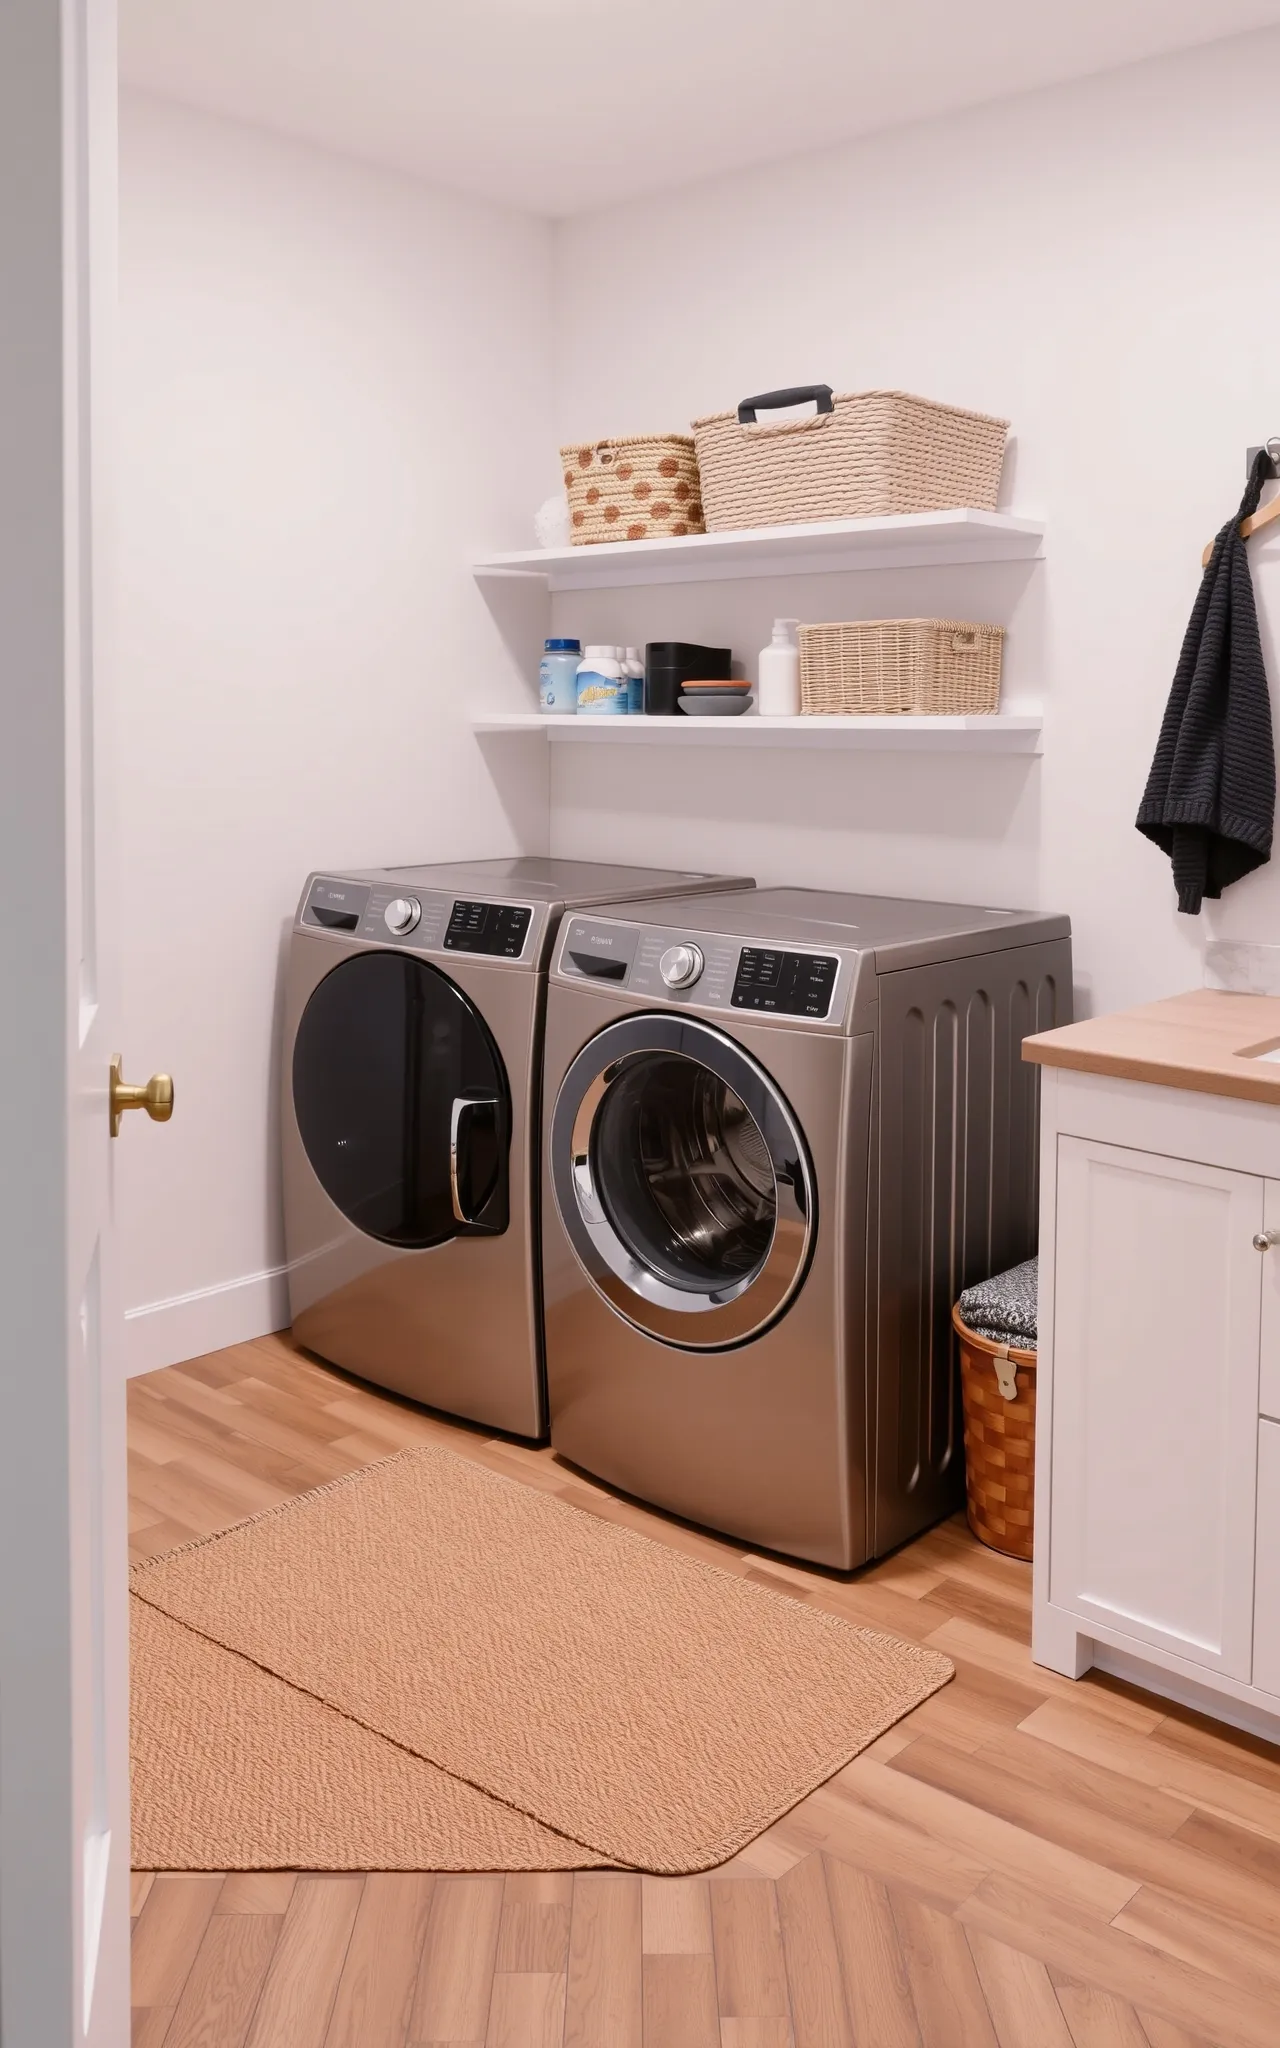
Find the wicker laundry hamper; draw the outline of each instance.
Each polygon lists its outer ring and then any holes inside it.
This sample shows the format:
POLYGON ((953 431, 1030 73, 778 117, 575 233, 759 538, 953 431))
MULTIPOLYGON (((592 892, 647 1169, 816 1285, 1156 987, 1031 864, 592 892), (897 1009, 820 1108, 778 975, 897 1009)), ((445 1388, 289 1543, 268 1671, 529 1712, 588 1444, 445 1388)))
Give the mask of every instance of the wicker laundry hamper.
POLYGON ((980 715, 998 710, 1004 633, 999 626, 927 619, 904 619, 802 625, 799 632, 801 663, 801 711, 805 714, 860 714, 980 715))
POLYGON ((997 1342, 970 1329, 956 1306, 952 1320, 959 1339, 964 1427, 968 1521, 975 1535, 992 1549, 1028 1561, 1033 1555, 1037 1353, 997 1342))
POLYGON ((718 413, 692 421, 708 529, 712 532, 776 524, 924 512, 964 507, 996 509, 1009 422, 893 390, 834 395, 829 386, 810 386, 744 399, 735 412, 718 413), (756 418, 757 410, 812 400, 820 407, 815 415, 771 424, 756 418))
POLYGON ((646 435, 575 444, 560 449, 574 545, 685 536, 705 531, 695 444, 689 435, 646 435))

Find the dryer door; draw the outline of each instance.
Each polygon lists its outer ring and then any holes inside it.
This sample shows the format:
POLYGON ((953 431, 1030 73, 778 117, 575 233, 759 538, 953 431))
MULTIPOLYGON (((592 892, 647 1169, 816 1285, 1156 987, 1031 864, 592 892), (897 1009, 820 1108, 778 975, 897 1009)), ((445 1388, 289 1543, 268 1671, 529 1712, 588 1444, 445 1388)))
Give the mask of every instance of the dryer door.
POLYGON ((785 1099, 766 1071, 725 1034, 695 1019, 658 1013, 631 1017, 604 1028, 576 1057, 559 1089, 551 1129, 551 1172, 558 1208, 573 1249, 594 1286, 626 1321, 669 1344, 690 1349, 724 1349, 756 1336, 784 1312, 805 1277, 816 1236, 815 1178, 804 1138, 785 1099))
POLYGON ((480 1013, 447 976, 424 961, 404 954, 370 951, 348 957, 315 986, 299 1022, 292 1061, 293 1104, 300 1136, 312 1169, 334 1205, 359 1229, 387 1244, 424 1249, 460 1234, 496 1234, 507 1228, 511 1101, 504 1064, 480 1013))

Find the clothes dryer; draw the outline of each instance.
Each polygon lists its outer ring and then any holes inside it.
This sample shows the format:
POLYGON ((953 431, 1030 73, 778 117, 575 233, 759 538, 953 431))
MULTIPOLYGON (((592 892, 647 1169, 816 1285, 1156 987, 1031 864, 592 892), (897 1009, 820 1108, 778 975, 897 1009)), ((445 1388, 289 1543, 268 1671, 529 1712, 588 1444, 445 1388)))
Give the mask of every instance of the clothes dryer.
POLYGON ((759 1546, 848 1570, 954 1510, 963 1497, 963 1443, 949 1311, 963 1287, 1033 1252, 1037 1217, 1037 1070, 1020 1062, 1022 1037, 1071 1018, 1071 947, 1066 917, 788 889, 567 916, 555 952, 547 1003, 544 1301, 551 1443, 570 1460, 639 1498, 759 1546))
POLYGON ((282 1112, 283 1185, 291 1312, 297 1340, 336 1365, 412 1398, 503 1430, 535 1437, 545 1432, 538 1248, 541 1056, 547 961, 565 909, 750 886, 746 878, 527 858, 309 876, 292 934, 285 1001, 282 1112))

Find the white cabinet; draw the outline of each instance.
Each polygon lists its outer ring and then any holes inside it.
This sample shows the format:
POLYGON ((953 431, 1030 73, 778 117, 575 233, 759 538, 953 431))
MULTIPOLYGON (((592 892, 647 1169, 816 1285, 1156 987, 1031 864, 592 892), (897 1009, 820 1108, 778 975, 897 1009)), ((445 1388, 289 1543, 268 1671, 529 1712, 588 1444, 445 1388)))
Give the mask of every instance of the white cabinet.
POLYGON ((1280 1422, 1262 1421, 1259 1432, 1258 1469, 1257 1560, 1254 1629, 1253 1684, 1264 1692, 1280 1695, 1280 1422))
POLYGON ((1119 1074, 1044 1064, 1042 1079, 1039 1363, 1033 1657, 1074 1678, 1094 1664, 1280 1740, 1280 1103, 1226 1097, 1119 1074))
POLYGON ((1263 1415, 1280 1421, 1280 1182, 1268 1182, 1266 1191, 1264 1228, 1277 1234, 1277 1242, 1263 1257, 1262 1294, 1262 1332, 1260 1398, 1260 1410, 1263 1415))
POLYGON ((1049 1595, 1057 1607, 1246 1682, 1251 1670, 1255 1494, 1258 1424, 1261 1258, 1252 1241, 1263 1224, 1264 1180, 1254 1175, 1065 1134, 1058 1137, 1049 1595))

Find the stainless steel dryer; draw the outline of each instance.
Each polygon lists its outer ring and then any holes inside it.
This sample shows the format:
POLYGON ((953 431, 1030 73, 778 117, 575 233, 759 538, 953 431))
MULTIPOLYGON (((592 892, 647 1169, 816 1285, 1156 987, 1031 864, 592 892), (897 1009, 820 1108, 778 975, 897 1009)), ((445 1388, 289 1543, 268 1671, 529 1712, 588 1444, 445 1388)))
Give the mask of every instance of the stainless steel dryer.
POLYGON ((298 1340, 338 1366, 431 1405, 517 1434, 545 1433, 537 1231, 541 1049, 547 961, 565 908, 751 886, 746 879, 536 858, 309 876, 296 916, 287 978, 282 1099, 283 1185, 292 1324, 298 1340))
POLYGON ((549 1134, 544 1201, 544 1309, 552 1444, 569 1459, 638 1497, 752 1543, 846 1570, 893 1547, 957 1506, 963 1487, 962 1436, 949 1316, 963 1286, 1026 1257, 1035 1247, 1037 1198, 1036 1070, 1020 1063, 1022 1036, 1071 1018, 1071 949, 1066 917, 785 889, 565 918, 549 978, 545 1066, 549 1134))

